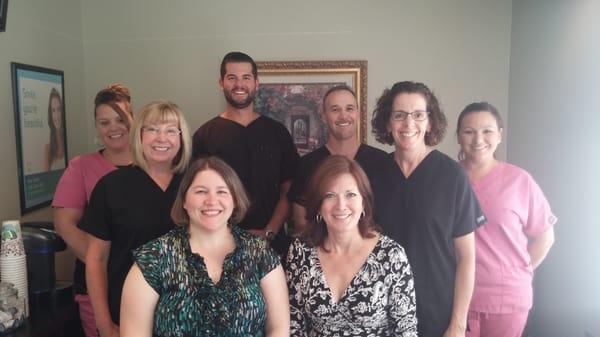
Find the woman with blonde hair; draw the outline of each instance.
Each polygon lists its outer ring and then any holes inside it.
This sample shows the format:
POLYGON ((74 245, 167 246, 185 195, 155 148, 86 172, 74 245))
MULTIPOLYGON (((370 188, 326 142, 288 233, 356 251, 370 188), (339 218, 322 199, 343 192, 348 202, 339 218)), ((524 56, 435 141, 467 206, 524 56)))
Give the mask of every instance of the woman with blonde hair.
POLYGON ((118 336, 119 314, 122 287, 132 262, 130 251, 168 232, 174 226, 169 216, 182 175, 187 166, 191 155, 191 142, 188 125, 179 107, 168 101, 155 101, 143 107, 135 120, 130 135, 130 143, 134 165, 112 172, 101 179, 93 190, 88 209, 79 228, 88 233, 88 248, 86 256, 86 273, 89 291, 100 336, 118 336))

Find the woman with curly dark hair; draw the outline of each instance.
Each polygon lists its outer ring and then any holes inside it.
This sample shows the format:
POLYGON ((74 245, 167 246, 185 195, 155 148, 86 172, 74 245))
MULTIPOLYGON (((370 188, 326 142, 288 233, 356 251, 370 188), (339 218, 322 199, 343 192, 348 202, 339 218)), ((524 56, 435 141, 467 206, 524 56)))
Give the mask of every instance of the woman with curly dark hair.
POLYGON ((394 84, 391 89, 386 89, 378 100, 372 119, 373 132, 379 142, 395 146, 395 152, 391 153, 387 165, 382 168, 373 184, 379 184, 381 193, 376 204, 377 219, 386 234, 400 243, 405 249, 414 273, 417 307, 418 328, 419 336, 428 337, 465 337, 467 314, 474 283, 475 251, 473 230, 485 221, 476 198, 462 169, 455 161, 433 148, 443 140, 447 124, 438 100, 430 89, 422 83, 406 81, 394 84))

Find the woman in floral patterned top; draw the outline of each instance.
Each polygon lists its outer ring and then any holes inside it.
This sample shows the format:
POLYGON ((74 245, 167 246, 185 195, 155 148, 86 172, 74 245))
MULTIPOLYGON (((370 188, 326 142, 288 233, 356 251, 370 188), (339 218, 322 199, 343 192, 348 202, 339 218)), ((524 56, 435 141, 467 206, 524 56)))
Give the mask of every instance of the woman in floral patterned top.
POLYGON ((221 160, 213 156, 193 162, 183 179, 171 215, 175 222, 182 226, 134 251, 134 264, 125 283, 121 307, 121 336, 289 336, 289 307, 284 273, 277 256, 264 239, 242 230, 230 222, 237 223, 244 217, 249 205, 247 196, 239 179, 233 170, 221 160))
POLYGON ((416 305, 412 272, 403 248, 399 244, 376 230, 372 218, 373 203, 370 185, 364 172, 357 163, 345 157, 336 155, 326 158, 313 175, 307 190, 307 228, 301 241, 296 239, 289 251, 287 262, 287 276, 290 295, 292 336, 386 336, 417 337, 416 305))

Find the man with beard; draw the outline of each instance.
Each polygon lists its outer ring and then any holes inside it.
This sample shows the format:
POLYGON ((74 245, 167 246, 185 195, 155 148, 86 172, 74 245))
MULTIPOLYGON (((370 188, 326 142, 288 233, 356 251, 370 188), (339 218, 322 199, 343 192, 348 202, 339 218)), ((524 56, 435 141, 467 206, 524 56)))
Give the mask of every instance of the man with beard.
POLYGON ((313 172, 324 158, 330 155, 342 155, 355 160, 361 165, 370 180, 376 202, 378 189, 374 177, 383 160, 387 160, 387 154, 383 151, 367 145, 360 142, 358 135, 358 123, 360 119, 360 112, 357 101, 356 95, 352 89, 344 84, 330 88, 323 97, 323 110, 321 116, 322 121, 326 124, 328 131, 328 138, 326 144, 301 158, 295 178, 288 194, 288 198, 292 202, 295 234, 300 234, 304 228, 306 221, 305 200, 303 196, 305 188, 313 172))
POLYGON ((251 206, 246 216, 239 226, 269 240, 274 248, 282 255, 286 253, 289 242, 282 228, 283 223, 289 218, 290 204, 286 196, 293 178, 299 157, 290 135, 286 128, 280 123, 254 111, 254 99, 259 83, 257 75, 257 66, 251 57, 241 52, 230 52, 222 59, 219 83, 226 100, 226 110, 200 127, 193 136, 193 158, 215 154, 229 164, 236 172, 245 186, 251 200, 251 206))

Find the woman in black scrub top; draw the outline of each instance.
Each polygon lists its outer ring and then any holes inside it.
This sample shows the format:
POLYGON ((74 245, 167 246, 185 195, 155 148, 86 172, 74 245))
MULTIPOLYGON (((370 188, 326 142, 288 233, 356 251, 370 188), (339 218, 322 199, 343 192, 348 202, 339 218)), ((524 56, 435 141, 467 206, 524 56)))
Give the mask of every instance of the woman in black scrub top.
POLYGON ((178 189, 182 174, 187 167, 191 156, 191 140, 188 126, 180 109, 173 103, 166 101, 157 101, 147 105, 141 109, 130 132, 130 145, 133 156, 134 165, 114 171, 101 178, 93 190, 88 208, 80 227, 87 232, 89 245, 86 256, 86 270, 88 289, 91 299, 97 326, 100 336, 118 336, 121 293, 125 278, 132 264, 131 250, 136 248, 166 233, 174 226, 170 216, 170 211, 178 189))
POLYGON ((378 100, 372 119, 373 132, 378 142, 395 146, 395 151, 389 155, 389 159, 373 182, 382 191, 376 203, 376 218, 386 233, 404 247, 413 270, 417 303, 418 332, 421 337, 465 337, 467 314, 474 283, 475 252, 473 231, 485 220, 465 175, 457 163, 432 147, 441 142, 446 130, 447 123, 437 99, 429 88, 422 83, 410 82, 398 82, 390 89, 386 89, 378 100))

